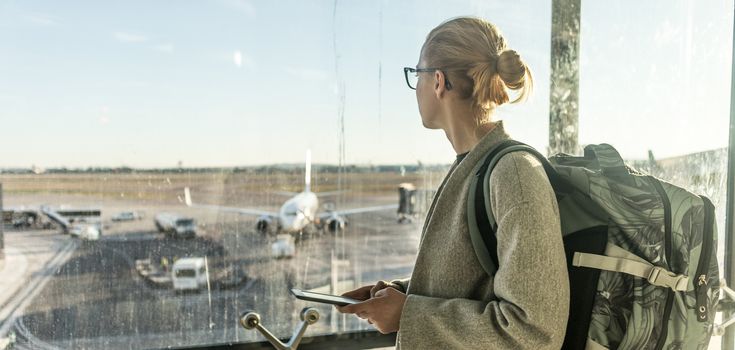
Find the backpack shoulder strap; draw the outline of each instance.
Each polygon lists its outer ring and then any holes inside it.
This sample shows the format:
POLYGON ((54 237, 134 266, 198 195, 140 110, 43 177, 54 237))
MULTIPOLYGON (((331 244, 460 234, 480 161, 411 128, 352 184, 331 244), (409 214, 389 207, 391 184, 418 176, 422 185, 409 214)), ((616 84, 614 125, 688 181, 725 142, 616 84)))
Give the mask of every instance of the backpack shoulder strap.
POLYGON ((484 270, 491 275, 498 269, 499 265, 497 253, 497 241, 496 236, 497 224, 491 209, 490 190, 486 185, 489 181, 491 173, 498 161, 506 154, 517 151, 525 151, 531 153, 541 162, 549 177, 558 176, 552 166, 544 156, 530 146, 515 140, 505 140, 494 146, 480 164, 476 167, 470 185, 467 206, 469 234, 477 257, 484 270))

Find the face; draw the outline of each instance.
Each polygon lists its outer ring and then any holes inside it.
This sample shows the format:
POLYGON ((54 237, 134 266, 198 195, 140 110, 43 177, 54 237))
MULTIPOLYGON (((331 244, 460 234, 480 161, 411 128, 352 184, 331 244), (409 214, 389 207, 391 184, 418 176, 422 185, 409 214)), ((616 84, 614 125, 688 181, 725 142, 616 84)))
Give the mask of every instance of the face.
MULTIPOLYGON (((415 92, 416 92, 417 103, 424 127, 431 129, 439 129, 440 127, 438 120, 438 103, 435 92, 435 73, 431 72, 422 72, 418 74, 418 80, 415 92)), ((421 59, 416 68, 423 68, 427 67, 425 60, 421 59)))

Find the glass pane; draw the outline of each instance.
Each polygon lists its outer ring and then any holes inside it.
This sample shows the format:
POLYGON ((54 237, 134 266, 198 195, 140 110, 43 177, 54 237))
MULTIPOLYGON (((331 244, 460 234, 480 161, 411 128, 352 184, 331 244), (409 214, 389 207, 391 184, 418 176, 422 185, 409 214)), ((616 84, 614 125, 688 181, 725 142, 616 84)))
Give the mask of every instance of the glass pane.
POLYGON ((130 349, 262 341, 260 333, 241 329, 237 319, 247 309, 260 313, 264 325, 279 337, 289 337, 304 306, 315 306, 323 317, 306 331, 308 336, 374 328, 363 320, 335 313, 333 308, 294 299, 290 287, 338 293, 378 280, 406 277, 411 273, 423 219, 433 194, 456 156, 443 134, 422 128, 413 90, 407 88, 402 68, 416 65, 423 40, 432 28, 452 16, 472 14, 493 20, 533 70, 537 89, 528 102, 497 110, 512 136, 545 150, 547 143, 550 7, 547 1, 516 1, 511 4, 470 1, 336 2, 222 0, 213 2, 179 1, 107 3, 42 1, 27 3, 0 0, 0 114, 2 129, 0 166, 6 212, 6 263, 19 265, 12 288, 12 320, 0 326, 1 337, 12 332, 20 346, 78 349, 130 349), (414 214, 396 217, 401 183, 416 185, 414 214), (346 210, 389 205, 394 207, 363 213, 340 213, 346 210))
MULTIPOLYGON (((730 106, 733 12, 733 1, 717 1, 699 2, 683 0, 679 1, 619 1, 611 3, 587 1, 582 5, 579 132, 581 144, 610 143, 635 167, 698 194, 706 195, 715 204, 718 233, 718 261, 723 275, 728 138, 730 106)), ((710 348, 719 349, 721 339, 713 336, 710 348)))

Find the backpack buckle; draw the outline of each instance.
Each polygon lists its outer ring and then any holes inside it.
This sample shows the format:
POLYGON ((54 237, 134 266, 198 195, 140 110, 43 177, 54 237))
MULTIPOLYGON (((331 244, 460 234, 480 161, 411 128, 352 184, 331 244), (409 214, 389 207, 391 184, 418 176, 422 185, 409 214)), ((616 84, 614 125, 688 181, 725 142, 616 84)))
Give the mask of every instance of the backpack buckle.
POLYGON ((657 266, 653 266, 649 274, 647 279, 650 284, 657 286, 670 288, 675 291, 686 291, 688 283, 688 277, 683 275, 678 275, 665 269, 665 268, 657 266))

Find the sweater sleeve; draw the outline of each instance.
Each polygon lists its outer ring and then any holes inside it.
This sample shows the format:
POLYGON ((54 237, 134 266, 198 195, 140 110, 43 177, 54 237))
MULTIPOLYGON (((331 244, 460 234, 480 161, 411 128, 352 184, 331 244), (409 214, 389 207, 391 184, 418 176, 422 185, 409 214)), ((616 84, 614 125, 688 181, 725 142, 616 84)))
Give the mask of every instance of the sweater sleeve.
POLYGON ((544 171, 539 162, 526 153, 514 152, 502 158, 491 175, 490 182, 492 209, 498 224, 497 234, 499 267, 492 281, 495 294, 484 301, 458 298, 445 299, 412 294, 407 296, 400 322, 399 346, 403 349, 419 349, 430 343, 435 348, 488 349, 560 349, 565 334, 569 303, 569 285, 556 200, 544 171))

